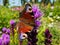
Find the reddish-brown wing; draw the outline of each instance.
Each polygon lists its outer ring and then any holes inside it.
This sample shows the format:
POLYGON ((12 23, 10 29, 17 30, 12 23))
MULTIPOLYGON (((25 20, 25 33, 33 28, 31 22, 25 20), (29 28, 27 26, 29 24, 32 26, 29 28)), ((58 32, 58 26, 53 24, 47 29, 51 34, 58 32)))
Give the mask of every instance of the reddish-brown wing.
POLYGON ((33 28, 35 24, 34 23, 34 17, 32 17, 32 15, 28 13, 24 13, 20 19, 19 28, 19 32, 25 32, 23 33, 31 31, 33 28))
POLYGON ((19 27, 20 25, 18 32, 19 30, 19 34, 21 32, 25 33, 30 31, 34 28, 33 27, 25 24, 26 23, 20 22, 19 27))
POLYGON ((31 25, 36 25, 34 23, 34 19, 33 15, 32 15, 29 13, 23 13, 22 18, 21 16, 20 21, 24 21, 23 22, 28 24, 31 25))

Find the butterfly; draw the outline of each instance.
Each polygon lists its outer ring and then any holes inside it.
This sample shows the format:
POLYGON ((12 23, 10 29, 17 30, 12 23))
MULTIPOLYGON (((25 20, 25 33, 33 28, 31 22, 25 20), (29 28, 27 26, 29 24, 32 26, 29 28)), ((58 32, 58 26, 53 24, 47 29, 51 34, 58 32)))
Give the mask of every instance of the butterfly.
POLYGON ((35 24, 34 15, 32 11, 32 8, 30 4, 26 4, 24 9, 20 14, 18 26, 18 31, 19 33, 23 32, 24 33, 29 32, 34 28, 35 24))

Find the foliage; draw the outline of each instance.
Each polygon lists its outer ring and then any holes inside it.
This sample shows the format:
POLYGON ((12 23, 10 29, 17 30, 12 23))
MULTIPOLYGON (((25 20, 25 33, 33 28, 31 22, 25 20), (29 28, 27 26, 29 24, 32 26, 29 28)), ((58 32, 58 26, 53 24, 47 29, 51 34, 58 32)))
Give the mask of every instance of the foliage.
POLYGON ((56 4, 53 6, 50 5, 50 2, 44 9, 44 11, 45 15, 43 16, 53 19, 56 23, 56 21, 60 21, 60 6, 57 6, 56 4))
POLYGON ((2 27, 10 27, 9 22, 11 19, 17 20, 18 18, 18 12, 17 11, 13 11, 10 9, 6 7, 2 6, 0 8, 0 29, 2 29, 2 27))

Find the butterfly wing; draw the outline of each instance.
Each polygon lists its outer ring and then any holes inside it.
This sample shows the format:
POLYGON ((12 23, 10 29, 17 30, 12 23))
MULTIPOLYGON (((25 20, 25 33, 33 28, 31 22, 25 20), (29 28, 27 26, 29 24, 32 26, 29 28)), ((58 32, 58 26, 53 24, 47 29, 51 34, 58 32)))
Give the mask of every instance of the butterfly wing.
POLYGON ((25 32, 23 33, 31 31, 33 28, 33 27, 26 24, 22 22, 21 21, 19 27, 20 25, 19 30, 19 32, 25 32))
POLYGON ((35 24, 34 21, 34 17, 31 17, 33 16, 28 13, 25 13, 20 19, 20 23, 19 28, 20 26, 19 31, 20 32, 25 32, 23 33, 31 31, 33 28, 35 24))

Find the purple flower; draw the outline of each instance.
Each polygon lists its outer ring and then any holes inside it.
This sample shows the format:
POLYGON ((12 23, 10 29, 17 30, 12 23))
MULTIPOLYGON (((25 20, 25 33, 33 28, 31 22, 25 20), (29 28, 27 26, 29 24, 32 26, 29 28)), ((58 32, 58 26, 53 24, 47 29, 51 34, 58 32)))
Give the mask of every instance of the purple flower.
POLYGON ((2 45, 2 38, 0 38, 0 45, 2 45))
POLYGON ((36 44, 38 40, 36 37, 38 33, 37 32, 37 28, 35 26, 32 31, 29 33, 27 33, 28 37, 29 38, 27 38, 29 42, 28 41, 28 45, 38 45, 36 44))
POLYGON ((45 39, 45 43, 50 43, 53 42, 49 39, 45 39))
POLYGON ((6 35, 4 32, 2 35, 2 40, 4 40, 4 38, 6 35))
POLYGON ((46 29, 45 34, 46 39, 47 38, 51 38, 52 36, 52 34, 50 34, 49 29, 46 29))
POLYGON ((38 11, 37 10, 35 14, 34 12, 34 18, 36 19, 42 16, 42 12, 38 11))
POLYGON ((6 33, 7 32, 9 35, 10 33, 10 29, 7 29, 6 33))
POLYGON ((50 45, 52 41, 52 39, 51 41, 52 36, 49 31, 49 29, 46 29, 45 34, 45 45, 50 45))
POLYGON ((36 12, 39 8, 38 9, 37 5, 33 5, 32 8, 32 10, 35 14, 36 12))
POLYGON ((39 27, 41 24, 42 23, 38 20, 35 20, 36 27, 37 25, 39 27))
POLYGON ((49 29, 46 29, 45 34, 45 35, 50 34, 49 29))
POLYGON ((10 35, 6 34, 4 38, 4 40, 3 40, 5 45, 9 44, 10 40, 10 35))
POLYGON ((47 38, 51 39, 52 38, 52 34, 49 34, 49 37, 47 38))
POLYGON ((3 27, 2 31, 5 32, 6 32, 7 28, 5 27, 3 27))
POLYGON ((37 5, 33 5, 32 8, 32 10, 34 14, 34 19, 36 19, 42 16, 42 13, 39 9, 37 5))
POLYGON ((10 23, 11 25, 15 23, 15 21, 14 20, 10 20, 10 23))
POLYGON ((14 26, 15 22, 16 21, 12 20, 10 21, 11 27, 11 28, 13 36, 14 36, 14 28, 15 24, 14 26))

